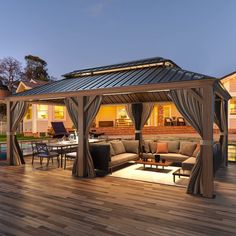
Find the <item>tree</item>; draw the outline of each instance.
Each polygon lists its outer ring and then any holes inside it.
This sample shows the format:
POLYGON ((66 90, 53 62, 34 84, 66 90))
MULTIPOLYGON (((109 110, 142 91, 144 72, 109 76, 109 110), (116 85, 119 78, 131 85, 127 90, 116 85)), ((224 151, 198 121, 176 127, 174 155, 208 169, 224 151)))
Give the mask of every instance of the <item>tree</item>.
POLYGON ((25 55, 26 65, 26 66, 24 74, 24 78, 28 80, 34 79, 46 81, 49 81, 49 76, 47 72, 47 62, 46 62, 42 59, 39 57, 31 55, 27 55, 26 57, 25 55))
POLYGON ((21 63, 17 60, 11 57, 7 57, 0 60, 0 74, 1 80, 5 82, 8 87, 9 91, 11 91, 12 93, 14 86, 14 82, 20 79, 22 74, 21 67, 21 63))

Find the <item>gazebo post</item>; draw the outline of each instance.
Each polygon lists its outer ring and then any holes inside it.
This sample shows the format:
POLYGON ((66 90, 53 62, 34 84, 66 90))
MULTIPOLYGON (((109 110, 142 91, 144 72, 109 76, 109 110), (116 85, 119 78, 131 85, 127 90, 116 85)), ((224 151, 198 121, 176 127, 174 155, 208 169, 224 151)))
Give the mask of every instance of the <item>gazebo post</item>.
POLYGON ((85 175, 85 141, 84 137, 85 125, 84 108, 85 104, 85 98, 84 96, 80 96, 76 99, 78 99, 78 136, 79 140, 78 151, 78 160, 77 164, 78 172, 78 177, 84 177, 85 175))
POLYGON ((210 86, 206 86, 208 87, 203 87, 203 108, 202 112, 203 126, 203 143, 202 150, 203 154, 202 163, 202 186, 203 196, 205 197, 212 198, 213 196, 214 187, 213 168, 213 134, 214 112, 214 95, 213 88, 210 86))
POLYGON ((12 140, 11 135, 12 137, 11 129, 12 119, 11 114, 11 110, 12 102, 8 101, 7 100, 6 106, 7 104, 7 133, 6 131, 7 135, 7 141, 6 145, 7 149, 7 161, 11 166, 13 159, 13 153, 12 140))

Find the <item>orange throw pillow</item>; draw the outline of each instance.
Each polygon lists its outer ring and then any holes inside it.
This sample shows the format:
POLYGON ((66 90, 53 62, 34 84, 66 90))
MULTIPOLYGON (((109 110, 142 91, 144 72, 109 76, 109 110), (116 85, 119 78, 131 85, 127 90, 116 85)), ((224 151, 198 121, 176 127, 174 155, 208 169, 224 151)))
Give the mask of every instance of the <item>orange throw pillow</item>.
POLYGON ((157 143, 157 148, 156 153, 168 153, 168 143, 157 143))

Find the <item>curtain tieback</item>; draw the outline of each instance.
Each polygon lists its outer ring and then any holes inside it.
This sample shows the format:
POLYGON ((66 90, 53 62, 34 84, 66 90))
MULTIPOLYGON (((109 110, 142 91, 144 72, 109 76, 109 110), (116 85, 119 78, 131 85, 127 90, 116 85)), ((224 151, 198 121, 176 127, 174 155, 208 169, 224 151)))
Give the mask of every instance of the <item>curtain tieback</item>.
POLYGON ((141 133, 141 130, 135 130, 135 133, 141 133))
POLYGON ((225 132, 221 132, 218 134, 223 135, 227 135, 229 133, 225 132))
POLYGON ((200 140, 200 145, 211 146, 214 144, 213 140, 200 140))
POLYGON ((16 135, 16 132, 6 132, 7 137, 8 136, 12 135, 16 135))

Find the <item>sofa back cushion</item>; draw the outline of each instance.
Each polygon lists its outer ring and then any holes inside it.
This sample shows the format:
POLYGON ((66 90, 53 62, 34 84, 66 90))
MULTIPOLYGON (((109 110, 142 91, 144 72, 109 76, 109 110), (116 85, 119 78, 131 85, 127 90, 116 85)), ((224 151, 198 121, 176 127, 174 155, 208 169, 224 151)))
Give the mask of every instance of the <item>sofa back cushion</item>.
POLYGON ((112 156, 116 155, 115 152, 111 143, 109 143, 110 147, 110 155, 112 156))
POLYGON ((150 153, 151 152, 149 144, 151 141, 152 140, 143 140, 143 148, 145 149, 141 150, 145 153, 150 153))
POLYGON ((180 143, 179 141, 171 141, 173 140, 169 141, 170 140, 166 141, 162 140, 164 141, 160 141, 158 142, 167 143, 168 145, 168 152, 171 153, 179 153, 180 143))
POLYGON ((156 153, 157 146, 157 142, 155 141, 150 141, 149 144, 150 152, 152 153, 156 153))
POLYGON ((126 152, 124 145, 122 141, 112 141, 110 142, 114 151, 115 156, 116 155, 121 154, 126 152))
POLYGON ((125 148, 125 151, 128 153, 134 153, 138 154, 139 150, 139 141, 137 140, 122 140, 122 142, 125 148))
POLYGON ((166 143, 162 142, 158 142, 157 144, 156 153, 168 153, 168 143, 164 142, 166 143))
POLYGON ((198 154, 200 150, 200 144, 198 143, 192 155, 193 157, 197 157, 198 154))
POLYGON ((184 142, 184 141, 180 143, 180 148, 179 153, 184 155, 191 156, 192 156, 193 153, 196 148, 197 144, 193 142, 184 142))

